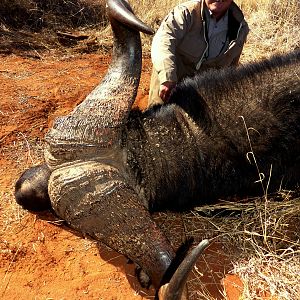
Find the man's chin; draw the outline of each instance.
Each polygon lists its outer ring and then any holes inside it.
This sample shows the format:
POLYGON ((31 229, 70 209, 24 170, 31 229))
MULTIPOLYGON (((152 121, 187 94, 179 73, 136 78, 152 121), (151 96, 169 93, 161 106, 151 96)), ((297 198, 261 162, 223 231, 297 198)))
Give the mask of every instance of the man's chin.
POLYGON ((226 12, 230 5, 230 3, 225 1, 214 1, 214 2, 208 5, 209 10, 215 15, 222 15, 226 12))

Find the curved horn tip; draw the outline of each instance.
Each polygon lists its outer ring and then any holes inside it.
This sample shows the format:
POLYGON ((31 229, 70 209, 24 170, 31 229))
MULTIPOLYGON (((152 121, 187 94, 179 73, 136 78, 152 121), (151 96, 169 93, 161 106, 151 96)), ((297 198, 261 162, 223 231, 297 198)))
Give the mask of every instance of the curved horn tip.
POLYGON ((126 0, 107 0, 106 3, 106 7, 108 11, 109 16, 110 15, 117 20, 122 23, 125 24, 135 30, 140 31, 144 33, 152 35, 154 34, 154 30, 138 18, 137 17, 133 12, 131 7, 128 1, 126 0))
POLYGON ((204 250, 209 246, 210 242, 208 239, 204 239, 193 249, 190 252, 185 258, 179 266, 175 272, 169 283, 164 285, 160 288, 158 292, 158 296, 159 300, 183 300, 188 299, 187 291, 185 287, 186 287, 186 283, 188 276, 195 264, 197 260, 204 250))
POLYGON ((199 254, 203 253, 201 252, 203 251, 209 246, 210 242, 208 239, 205 239, 201 241, 201 242, 194 248, 198 250, 194 252, 200 252, 199 254))

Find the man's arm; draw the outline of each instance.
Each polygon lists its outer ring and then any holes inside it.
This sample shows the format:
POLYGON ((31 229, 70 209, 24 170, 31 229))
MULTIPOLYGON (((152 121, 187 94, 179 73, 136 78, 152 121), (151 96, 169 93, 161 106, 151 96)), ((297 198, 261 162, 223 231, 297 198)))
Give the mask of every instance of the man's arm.
MULTIPOLYGON (((172 10, 166 17, 163 21, 160 27, 155 35, 153 39, 151 52, 152 62, 154 67, 158 73, 160 83, 173 82, 171 83, 177 82, 176 50, 176 47, 180 42, 183 38, 191 23, 191 17, 190 13, 185 6, 179 5, 172 10)), ((168 86, 169 84, 164 85, 168 86)))

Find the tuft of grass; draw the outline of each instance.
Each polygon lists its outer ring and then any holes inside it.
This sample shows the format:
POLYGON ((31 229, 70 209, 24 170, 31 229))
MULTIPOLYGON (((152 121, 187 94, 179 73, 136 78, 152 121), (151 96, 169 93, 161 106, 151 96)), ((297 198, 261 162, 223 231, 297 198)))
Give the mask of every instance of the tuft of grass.
POLYGON ((105 1, 82 0, 3 0, 0 3, 0 53, 8 54, 13 53, 30 55, 41 59, 41 55, 36 55, 36 51, 43 52, 56 51, 69 53, 68 49, 73 49, 79 42, 58 36, 58 32, 64 32, 74 34, 75 36, 82 35, 87 35, 92 37, 88 42, 88 46, 83 48, 84 52, 89 52, 97 50, 93 42, 93 34, 108 26, 108 21, 105 10, 105 1))
MULTIPOLYGON (((282 191, 278 193, 267 197, 239 200, 220 201, 216 204, 197 207, 194 211, 184 214, 182 218, 184 224, 186 237, 194 237, 197 242, 208 237, 212 242, 212 249, 202 256, 201 263, 194 271, 193 279, 189 281, 192 299, 214 299, 215 295, 210 292, 215 289, 219 289, 219 295, 223 295, 226 300, 226 293, 221 284, 223 278, 227 273, 236 275, 242 280, 243 288, 241 299, 247 300, 254 299, 263 299, 267 296, 271 296, 275 299, 284 299, 288 300, 297 299, 300 289, 300 196, 290 191, 282 191), (209 283, 215 285, 213 289, 205 284, 207 275, 213 280, 209 283), (216 274, 210 275, 212 271, 216 274)), ((170 228, 169 236, 178 234, 178 230, 174 231, 170 228)), ((170 222, 165 219, 165 223, 170 222)))
POLYGON ((0 4, 0 23, 7 28, 21 30, 26 30, 34 32, 39 32, 44 28, 57 30, 68 29, 75 29, 81 27, 87 27, 91 26, 99 28, 107 25, 108 24, 105 12, 105 1, 73 0, 2 0, 0 4))
POLYGON ((258 7, 247 7, 245 14, 251 31, 250 31, 247 42, 244 48, 242 59, 242 61, 252 61, 265 58, 277 53, 284 53, 300 47, 300 21, 298 13, 300 8, 300 3, 298 0, 278 1, 264 0, 266 1, 260 1, 258 7))
POLYGON ((255 256, 251 257, 247 260, 239 261, 234 264, 233 273, 238 274, 244 284, 243 295, 242 299, 248 300, 253 299, 266 299, 266 297, 273 297, 273 299, 297 299, 300 294, 300 268, 299 253, 289 253, 288 257, 267 255, 269 256, 255 256))

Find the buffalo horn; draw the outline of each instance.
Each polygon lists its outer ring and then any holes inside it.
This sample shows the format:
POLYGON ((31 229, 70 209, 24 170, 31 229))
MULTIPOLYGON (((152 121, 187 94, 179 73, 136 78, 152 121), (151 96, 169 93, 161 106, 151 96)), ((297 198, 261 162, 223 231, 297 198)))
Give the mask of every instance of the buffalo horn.
POLYGON ((107 0, 107 5, 108 11, 110 16, 121 23, 135 30, 143 32, 147 34, 154 34, 154 31, 148 26, 134 15, 130 6, 125 0, 121 1, 113 0, 107 0))
POLYGON ((187 299, 186 291, 185 288, 187 279, 189 274, 196 262, 199 257, 208 246, 210 241, 206 239, 200 242, 185 258, 179 266, 175 272, 169 283, 166 284, 161 287, 158 295, 160 300, 180 300, 187 299))

